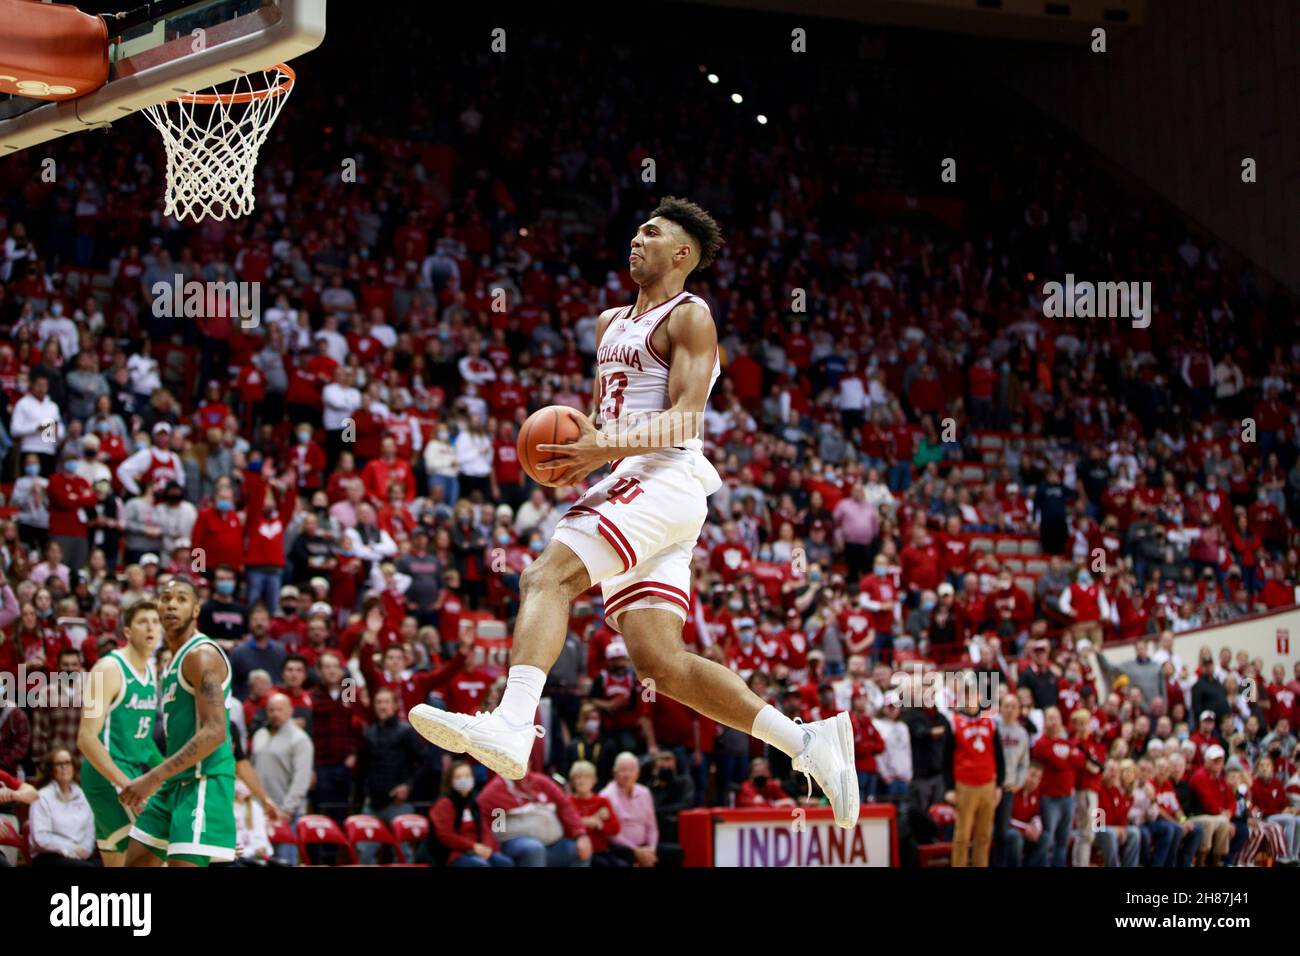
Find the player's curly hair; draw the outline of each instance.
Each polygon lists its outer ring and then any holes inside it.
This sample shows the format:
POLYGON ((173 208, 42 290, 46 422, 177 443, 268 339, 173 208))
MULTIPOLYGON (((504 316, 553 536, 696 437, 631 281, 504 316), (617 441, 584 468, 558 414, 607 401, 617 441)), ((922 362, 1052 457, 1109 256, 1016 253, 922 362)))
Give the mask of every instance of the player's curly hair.
POLYGON ((651 213, 650 218, 661 217, 673 222, 685 231, 697 244, 700 256, 696 269, 704 269, 713 262, 718 251, 724 244, 721 228, 714 218, 695 202, 675 197, 665 197, 651 213))

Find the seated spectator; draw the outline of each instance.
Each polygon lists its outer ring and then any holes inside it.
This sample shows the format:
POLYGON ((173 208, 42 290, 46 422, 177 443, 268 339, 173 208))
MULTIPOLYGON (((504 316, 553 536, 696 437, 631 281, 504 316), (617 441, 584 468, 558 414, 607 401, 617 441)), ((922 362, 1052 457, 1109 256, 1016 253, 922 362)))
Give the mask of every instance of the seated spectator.
POLYGON ((691 776, 679 771, 676 753, 670 750, 660 750, 647 768, 652 774, 649 786, 653 797, 660 840, 660 856, 664 855, 666 846, 678 844, 678 813, 695 805, 695 788, 691 776))
POLYGON ((614 764, 614 779, 600 792, 613 808, 619 821, 619 833, 610 838, 611 852, 633 866, 645 867, 681 865, 680 848, 674 848, 673 858, 660 859, 659 831, 654 799, 650 789, 639 783, 640 765, 636 756, 628 751, 618 755, 614 764))
POLYGON ((472 767, 465 760, 456 760, 449 765, 443 775, 442 794, 430 812, 433 829, 432 838, 446 853, 445 865, 459 867, 514 867, 514 861, 502 852, 492 831, 492 819, 484 814, 474 794, 476 784, 472 767))
POLYGON ((749 777, 742 785, 737 795, 735 804, 736 808, 763 806, 795 807, 795 801, 771 775, 769 762, 764 758, 755 758, 751 761, 749 777))
POLYGON ((618 834, 620 827, 619 819, 609 801, 602 795, 594 792, 597 776, 595 765, 585 759, 573 762, 569 770, 569 784, 574 803, 591 839, 593 850, 591 861, 592 867, 626 867, 631 864, 611 851, 610 838, 618 834))
POLYGON ((49 752, 43 763, 41 779, 49 782, 40 788, 38 798, 30 807, 32 865, 72 867, 99 866, 100 862, 95 855, 96 848, 93 813, 89 803, 77 781, 77 771, 71 751, 61 748, 49 752))
POLYGON ((255 865, 264 864, 273 858, 274 852, 270 839, 265 812, 260 801, 254 799, 247 785, 241 780, 236 780, 235 788, 236 858, 238 864, 255 865))
POLYGON ((520 781, 494 776, 479 794, 478 803, 483 816, 495 822, 500 818, 503 827, 499 835, 502 852, 518 866, 527 867, 591 866, 592 843, 572 798, 545 774, 529 771, 520 781))
POLYGON ((1007 866, 1044 867, 1047 862, 1047 853, 1051 844, 1043 839, 1044 827, 1040 809, 1040 786, 1042 779, 1042 766, 1034 761, 1029 765, 1023 786, 1014 793, 1009 825, 1004 834, 1005 846, 1005 862, 1007 866))

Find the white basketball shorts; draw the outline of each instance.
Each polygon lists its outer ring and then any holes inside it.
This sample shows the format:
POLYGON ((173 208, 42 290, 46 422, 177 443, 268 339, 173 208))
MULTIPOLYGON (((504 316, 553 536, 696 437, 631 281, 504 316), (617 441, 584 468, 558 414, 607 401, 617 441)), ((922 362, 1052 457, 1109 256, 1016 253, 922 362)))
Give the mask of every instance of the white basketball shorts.
POLYGON ((698 451, 668 450, 624 459, 613 472, 588 490, 560 519, 553 537, 574 551, 584 564, 593 584, 601 584, 606 620, 612 630, 621 632, 618 621, 623 612, 643 607, 668 610, 686 621, 690 603, 692 555, 707 513, 707 496, 721 484, 713 467, 698 451))

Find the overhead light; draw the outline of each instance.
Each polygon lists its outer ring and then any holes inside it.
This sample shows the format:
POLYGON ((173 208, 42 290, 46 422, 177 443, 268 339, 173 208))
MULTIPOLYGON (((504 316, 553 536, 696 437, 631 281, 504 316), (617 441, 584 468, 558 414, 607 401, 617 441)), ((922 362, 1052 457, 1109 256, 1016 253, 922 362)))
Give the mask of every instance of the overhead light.
POLYGON ((758 114, 756 117, 757 122, 761 125, 767 125, 767 117, 763 114, 758 114))
POLYGON ((707 76, 707 80, 712 84, 716 84, 719 82, 719 78, 717 74, 713 73, 709 73, 707 76))
POLYGON ((743 102, 743 98, 741 94, 737 93, 732 93, 731 98, 732 102, 736 104, 740 104, 743 102))

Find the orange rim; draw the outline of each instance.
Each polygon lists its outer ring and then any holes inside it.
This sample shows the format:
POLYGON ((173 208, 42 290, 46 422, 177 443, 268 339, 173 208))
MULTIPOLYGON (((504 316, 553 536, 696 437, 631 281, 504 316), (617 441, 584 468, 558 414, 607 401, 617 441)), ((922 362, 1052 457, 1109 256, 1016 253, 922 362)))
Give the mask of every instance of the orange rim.
POLYGON ((173 102, 201 105, 214 105, 219 104, 228 105, 249 103, 254 101, 287 94, 291 91, 296 80, 296 72, 286 64, 280 62, 263 72, 277 71, 279 75, 275 84, 263 90, 227 94, 205 93, 186 94, 175 98, 173 102))

